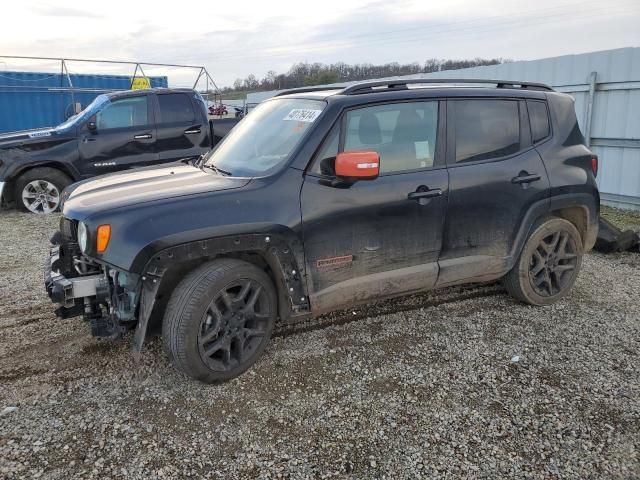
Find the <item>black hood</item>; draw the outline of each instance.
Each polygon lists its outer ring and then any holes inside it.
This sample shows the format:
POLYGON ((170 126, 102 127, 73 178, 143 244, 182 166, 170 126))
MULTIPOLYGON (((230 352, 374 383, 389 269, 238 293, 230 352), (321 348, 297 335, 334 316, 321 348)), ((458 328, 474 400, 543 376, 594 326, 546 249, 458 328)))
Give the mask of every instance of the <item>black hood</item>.
POLYGON ((27 130, 0 134, 0 148, 13 147, 21 144, 45 142, 53 140, 61 136, 66 136, 53 128, 39 128, 41 129, 27 130))
POLYGON ((0 134, 0 159, 4 168, 11 169, 26 162, 45 162, 66 158, 77 150, 74 128, 62 130, 48 128, 29 130, 0 134))
POLYGON ((74 184, 63 192, 63 212, 65 216, 81 221, 95 213, 170 198, 239 188, 249 183, 249 178, 226 177, 207 170, 202 170, 192 165, 180 163, 162 167, 156 167, 137 169, 99 177, 74 184))

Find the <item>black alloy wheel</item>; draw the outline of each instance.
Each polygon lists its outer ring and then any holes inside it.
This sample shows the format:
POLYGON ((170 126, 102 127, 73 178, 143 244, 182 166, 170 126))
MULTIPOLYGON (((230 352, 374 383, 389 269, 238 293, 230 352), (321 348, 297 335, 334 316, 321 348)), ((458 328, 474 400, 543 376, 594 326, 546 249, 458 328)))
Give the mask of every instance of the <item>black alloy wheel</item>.
POLYGON ((260 357, 269 341, 277 316, 277 295, 275 287, 269 275, 256 265, 237 259, 224 258, 211 261, 190 272, 173 290, 165 311, 162 334, 166 350, 177 368, 191 377, 207 383, 217 383, 236 377, 252 366, 260 357))
POLYGON ((577 264, 577 247, 574 240, 570 236, 568 232, 562 231, 557 231, 541 239, 536 249, 533 250, 530 261, 529 275, 532 287, 537 294, 544 297, 550 297, 563 291, 570 283, 577 264))
POLYGON ((198 338, 198 345, 200 354, 203 360, 213 371, 228 371, 240 365, 254 354, 263 339, 270 331, 269 326, 271 315, 269 302, 266 290, 255 280, 245 278, 231 282, 217 293, 209 305, 203 317, 198 338))
POLYGON ((554 217, 548 217, 539 221, 534 226, 511 270, 503 278, 503 284, 509 294, 520 301, 534 305, 548 305, 557 301, 569 293, 577 278, 581 265, 583 253, 583 241, 580 233, 574 224, 565 219, 554 217))

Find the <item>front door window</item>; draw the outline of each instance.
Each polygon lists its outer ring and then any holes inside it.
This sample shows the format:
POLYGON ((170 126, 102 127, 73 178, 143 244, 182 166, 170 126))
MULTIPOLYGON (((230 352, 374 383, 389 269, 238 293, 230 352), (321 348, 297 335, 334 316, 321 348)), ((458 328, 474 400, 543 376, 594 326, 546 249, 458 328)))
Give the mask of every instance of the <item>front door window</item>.
POLYGON ((96 118, 96 124, 98 131, 119 128, 130 128, 140 126, 148 125, 148 118, 147 95, 143 96, 118 99, 113 101, 102 110, 97 113, 96 118))

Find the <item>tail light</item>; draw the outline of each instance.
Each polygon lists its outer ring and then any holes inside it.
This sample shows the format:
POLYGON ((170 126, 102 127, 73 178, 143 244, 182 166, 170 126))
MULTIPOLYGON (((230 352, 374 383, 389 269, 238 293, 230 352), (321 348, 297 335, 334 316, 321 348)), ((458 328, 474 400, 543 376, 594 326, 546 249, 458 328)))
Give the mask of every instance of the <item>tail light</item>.
POLYGON ((591 160, 591 168, 594 175, 595 176, 597 176, 598 170, 598 156, 596 155, 592 155, 591 160))

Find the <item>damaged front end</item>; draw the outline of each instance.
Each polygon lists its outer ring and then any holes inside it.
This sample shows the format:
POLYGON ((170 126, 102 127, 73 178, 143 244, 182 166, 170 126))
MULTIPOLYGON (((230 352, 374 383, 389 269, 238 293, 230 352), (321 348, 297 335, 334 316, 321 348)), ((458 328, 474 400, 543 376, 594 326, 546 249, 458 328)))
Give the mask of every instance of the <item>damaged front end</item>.
POLYGON ((60 305, 56 310, 57 317, 68 318, 82 315, 85 321, 90 323, 92 336, 116 338, 126 331, 135 327, 137 320, 137 308, 140 298, 141 287, 138 275, 132 274, 95 261, 82 254, 77 241, 77 222, 63 217, 60 224, 60 230, 52 236, 49 257, 46 261, 44 282, 47 292, 53 302, 60 305))

